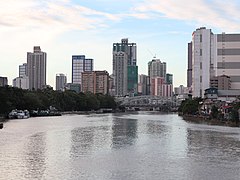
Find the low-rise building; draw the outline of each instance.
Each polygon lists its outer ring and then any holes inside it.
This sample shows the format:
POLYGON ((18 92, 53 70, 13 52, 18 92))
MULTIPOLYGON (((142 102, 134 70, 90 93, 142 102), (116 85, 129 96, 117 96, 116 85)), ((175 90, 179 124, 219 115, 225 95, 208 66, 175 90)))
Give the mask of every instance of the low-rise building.
POLYGON ((23 75, 14 79, 13 80, 13 87, 17 87, 23 89, 29 89, 29 80, 28 76, 25 76, 23 75))

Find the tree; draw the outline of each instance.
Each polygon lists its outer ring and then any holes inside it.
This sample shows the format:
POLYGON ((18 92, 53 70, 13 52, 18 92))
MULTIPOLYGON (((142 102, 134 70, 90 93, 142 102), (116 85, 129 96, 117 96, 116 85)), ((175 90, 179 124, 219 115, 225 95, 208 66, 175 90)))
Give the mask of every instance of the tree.
POLYGON ((218 109, 214 104, 211 109, 211 116, 214 120, 215 119, 218 117, 219 113, 218 109))

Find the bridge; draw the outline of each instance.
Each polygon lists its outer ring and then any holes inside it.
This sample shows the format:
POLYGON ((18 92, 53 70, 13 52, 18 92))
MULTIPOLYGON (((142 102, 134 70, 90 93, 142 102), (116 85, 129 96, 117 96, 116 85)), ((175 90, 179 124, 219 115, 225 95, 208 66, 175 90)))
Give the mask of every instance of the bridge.
POLYGON ((147 96, 124 97, 117 97, 116 99, 119 104, 120 105, 126 107, 134 107, 141 108, 145 107, 152 108, 163 108, 161 107, 175 108, 179 106, 180 104, 180 102, 176 101, 171 97, 167 97, 157 96, 146 95, 147 96))

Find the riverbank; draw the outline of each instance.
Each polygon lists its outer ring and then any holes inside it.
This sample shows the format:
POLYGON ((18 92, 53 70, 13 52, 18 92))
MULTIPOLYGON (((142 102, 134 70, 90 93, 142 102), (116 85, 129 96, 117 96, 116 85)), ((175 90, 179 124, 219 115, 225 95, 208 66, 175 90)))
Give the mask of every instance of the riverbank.
POLYGON ((5 118, 0 116, 0 123, 6 121, 6 119, 5 118))
POLYGON ((232 121, 226 120, 222 121, 222 120, 215 119, 211 119, 207 116, 191 115, 179 115, 182 116, 185 121, 190 122, 201 124, 216 125, 222 126, 235 127, 240 127, 240 124, 232 121))

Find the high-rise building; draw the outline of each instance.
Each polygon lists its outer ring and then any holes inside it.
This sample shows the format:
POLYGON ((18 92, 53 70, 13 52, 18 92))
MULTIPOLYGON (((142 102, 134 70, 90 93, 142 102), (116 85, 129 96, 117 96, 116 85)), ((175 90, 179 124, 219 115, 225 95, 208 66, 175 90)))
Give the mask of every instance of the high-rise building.
POLYGON ((229 34, 224 33, 220 34, 215 34, 216 38, 217 46, 216 44, 215 54, 217 54, 217 57, 215 66, 217 67, 215 73, 216 71, 215 76, 219 76, 226 75, 230 77, 231 85, 231 89, 234 90, 239 90, 240 88, 240 34, 229 34))
POLYGON ((23 63, 22 65, 19 65, 19 77, 29 76, 27 74, 27 63, 23 63))
POLYGON ((228 34, 224 33, 220 34, 213 34, 211 30, 204 27, 202 27, 193 32, 192 37, 192 48, 188 48, 188 53, 192 53, 191 61, 188 61, 189 70, 192 62, 192 93, 194 97, 204 97, 204 90, 210 88, 212 79, 212 83, 216 78, 214 77, 219 77, 223 75, 230 77, 229 82, 231 82, 231 86, 230 89, 235 90, 240 88, 240 34, 228 34))
POLYGON ((150 81, 149 76, 142 74, 140 76, 139 74, 138 83, 138 95, 150 95, 150 81))
POLYGON ((195 29, 197 30, 193 32, 192 37, 192 91, 194 97, 204 97, 204 90, 210 87, 210 80, 211 76, 214 76, 213 71, 215 55, 213 52, 214 52, 214 44, 215 38, 211 30, 212 29, 207 29, 203 27, 204 28, 195 29))
POLYGON ((166 76, 166 84, 173 84, 173 74, 171 74, 167 73, 166 76))
POLYGON ((166 79, 166 62, 161 62, 160 59, 158 59, 154 58, 152 61, 148 62, 148 77, 149 75, 150 79, 156 77, 163 77, 165 81, 166 79))
POLYGON ((128 75, 128 94, 132 96, 136 95, 137 94, 138 76, 138 66, 130 65, 128 65, 128 73, 127 71, 128 75))
POLYGON ((67 78, 65 74, 56 74, 56 90, 59 91, 64 91, 67 81, 67 78))
POLYGON ((191 87, 192 85, 192 42, 188 43, 188 61, 187 76, 187 87, 191 87))
POLYGON ((80 73, 85 72, 93 71, 93 59, 87 59, 86 60, 85 55, 73 55, 72 58, 72 83, 75 84, 81 84, 81 80, 82 80, 81 76, 82 74, 80 73))
POLYGON ((0 87, 3 87, 8 85, 8 81, 7 77, 1 77, 0 75, 0 87))
POLYGON ((136 49, 137 49, 136 43, 128 43, 128 39, 123 39, 122 38, 121 43, 113 43, 113 75, 114 83, 115 95, 118 96, 123 96, 128 95, 137 94, 138 73, 136 49))
MULTIPOLYGON (((166 62, 161 62, 160 59, 156 59, 155 56, 153 60, 148 62, 148 75, 150 79, 150 84, 151 88, 150 89, 150 93, 151 95, 155 95, 159 96, 162 95, 162 87, 159 87, 163 85, 162 84, 166 83, 166 62), (157 88, 158 90, 155 89, 157 88)), ((170 76, 168 77, 170 78, 170 76)), ((168 80, 170 81, 170 79, 168 80)))
POLYGON ((162 96, 163 92, 163 84, 165 84, 165 79, 162 77, 155 77, 151 78, 151 95, 156 96, 162 96))
POLYGON ((109 90, 109 73, 106 71, 93 71, 91 72, 82 72, 82 92, 86 93, 87 92, 91 92, 95 94, 98 93, 104 94, 108 94, 109 90))
POLYGON ((46 63, 47 55, 46 53, 41 51, 40 46, 34 46, 34 50, 33 53, 29 52, 27 54, 27 73, 29 80, 29 89, 31 90, 35 90, 44 88, 46 85, 46 63))
POLYGON ((162 87, 162 92, 161 96, 166 97, 172 97, 173 93, 173 85, 171 84, 163 84, 162 87))

